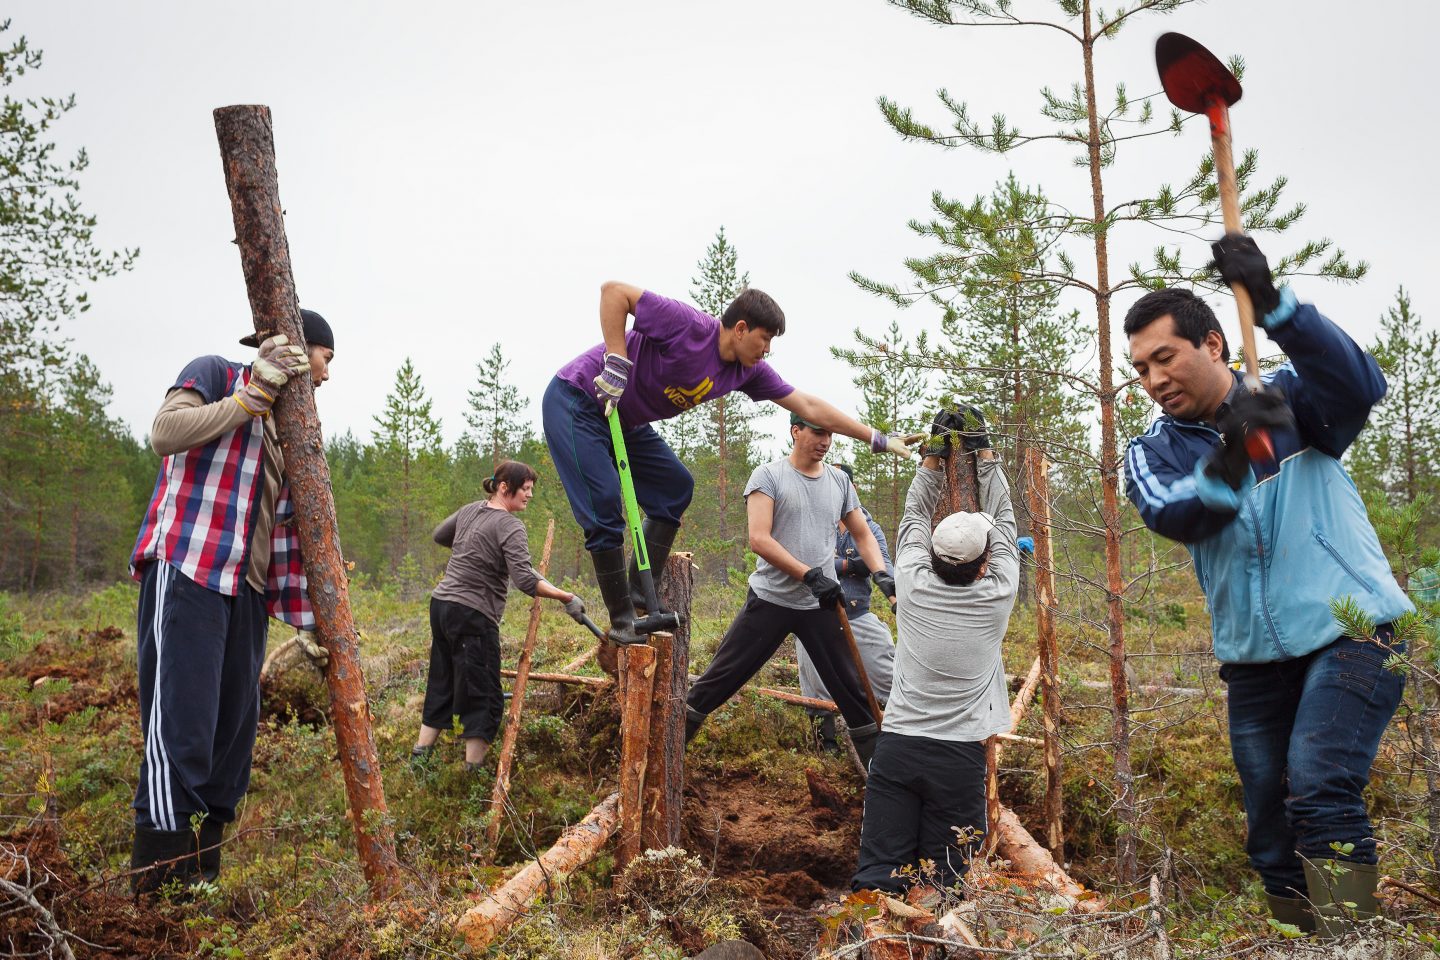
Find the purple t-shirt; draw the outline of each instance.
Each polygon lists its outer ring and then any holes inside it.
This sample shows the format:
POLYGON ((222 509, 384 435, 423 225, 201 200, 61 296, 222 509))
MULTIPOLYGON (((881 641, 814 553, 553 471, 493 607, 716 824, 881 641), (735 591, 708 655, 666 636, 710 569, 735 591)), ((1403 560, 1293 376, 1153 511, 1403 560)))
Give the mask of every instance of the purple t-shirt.
MULTIPOLYGON (((687 304, 645 291, 636 304, 633 328, 626 333, 626 352, 634 367, 619 405, 622 425, 629 428, 673 417, 707 400, 739 390, 755 401, 775 400, 789 395, 794 390, 763 360, 748 369, 737 361, 727 363, 719 356, 717 332, 722 328, 718 320, 687 304)), ((591 394, 594 378, 602 371, 605 348, 603 342, 575 358, 558 372, 558 378, 591 394)))

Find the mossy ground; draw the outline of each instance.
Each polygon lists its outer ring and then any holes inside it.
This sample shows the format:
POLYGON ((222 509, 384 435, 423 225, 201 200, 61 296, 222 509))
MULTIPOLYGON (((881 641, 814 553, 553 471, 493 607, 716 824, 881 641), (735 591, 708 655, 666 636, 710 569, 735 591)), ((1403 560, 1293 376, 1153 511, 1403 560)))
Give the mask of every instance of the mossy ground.
MULTIPOLYGON (((251 787, 225 851, 220 884, 190 896, 137 907, 125 893, 132 795, 141 746, 134 692, 134 587, 119 584, 84 595, 0 599, 0 835, 54 872, 42 895, 63 927, 106 949, 76 945, 80 955, 303 958, 449 956, 462 952, 450 931, 457 914, 615 788, 618 719, 610 697, 547 684, 532 685, 519 738, 510 815, 494 850, 484 842, 493 774, 466 775, 453 735, 425 764, 410 764, 429 643, 426 600, 368 588, 352 591, 388 801, 408 887, 404 899, 371 907, 355 856, 323 684, 305 665, 287 672, 267 698, 251 787), (57 815, 52 825, 42 817, 47 800, 57 815)), ((617 887, 610 853, 599 856, 492 950, 498 956, 543 958, 682 957, 724 937, 744 936, 776 956, 798 957, 813 949, 853 866, 862 791, 849 761, 816 755, 807 745, 808 722, 801 709, 746 692, 716 713, 687 753, 686 850, 649 858, 617 887), (849 814, 816 806, 811 783, 818 777, 849 814)), ((1223 693, 1208 648, 1204 611, 1187 599, 1131 619, 1130 651, 1136 681, 1206 690, 1199 696, 1135 693, 1132 750, 1140 803, 1140 860, 1146 876, 1170 854, 1177 954, 1196 955, 1274 935, 1243 852, 1245 830, 1239 785, 1229 760, 1223 693)), ((1108 678, 1108 664, 1097 636, 1067 631, 1062 637, 1065 828, 1070 871, 1087 885, 1113 894, 1115 846, 1109 692, 1082 684, 1108 678)), ((1424 794, 1403 709, 1378 760, 1371 794, 1387 872, 1426 885, 1424 794)), ((1045 777, 1038 747, 1009 744, 1002 764, 1002 797, 1036 833, 1045 777)), ((692 670, 708 662, 740 596, 734 585, 697 590, 692 622, 692 670)), ((585 650, 590 641, 556 610, 545 610, 535 668, 554 670, 585 650)), ((1033 621, 1017 607, 1006 649, 1007 669, 1023 675, 1034 656, 1033 621)), ((521 597, 501 624, 507 663, 514 662, 529 612, 521 597)), ((784 648, 760 678, 769 685, 794 685, 793 659, 784 648)), ((34 923, 24 911, 0 917, 0 934, 23 938, 34 923)), ((1018 732, 1041 735, 1038 702, 1018 732)), ((1413 919, 1424 902, 1404 898, 1392 910, 1413 919)), ((272 645, 289 634, 276 625, 272 645)))

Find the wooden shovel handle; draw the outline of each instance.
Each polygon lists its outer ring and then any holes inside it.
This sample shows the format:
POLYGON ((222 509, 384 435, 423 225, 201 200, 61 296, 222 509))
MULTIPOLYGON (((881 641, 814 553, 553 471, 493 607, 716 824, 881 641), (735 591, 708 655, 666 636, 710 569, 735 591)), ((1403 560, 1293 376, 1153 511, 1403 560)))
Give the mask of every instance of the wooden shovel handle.
MULTIPOLYGON (((1216 95, 1208 101, 1206 113, 1210 122, 1213 152, 1224 224, 1227 233, 1243 233, 1228 117, 1228 106, 1216 95)), ((1253 391, 1259 389, 1258 356, 1256 344, 1254 307, 1247 290, 1241 284, 1232 284, 1231 288, 1235 298, 1239 316, 1246 375, 1246 386, 1253 391)))
POLYGON ((835 609, 844 637, 853 660, 873 718, 878 730, 881 722, 881 712, 876 699, 847 615, 842 601, 835 609))

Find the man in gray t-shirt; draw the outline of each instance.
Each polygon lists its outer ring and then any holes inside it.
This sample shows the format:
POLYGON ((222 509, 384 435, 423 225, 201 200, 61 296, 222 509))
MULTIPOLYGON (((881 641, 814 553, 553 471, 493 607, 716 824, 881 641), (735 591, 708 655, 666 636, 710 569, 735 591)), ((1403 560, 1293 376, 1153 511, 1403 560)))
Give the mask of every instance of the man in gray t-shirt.
POLYGON ((687 701, 687 740, 697 732, 703 720, 754 676, 789 634, 794 632, 845 718, 857 750, 867 761, 878 733, 877 719, 872 715, 835 611, 844 598, 840 584, 833 577, 837 523, 846 525, 876 584, 890 597, 896 589, 848 476, 823 462, 831 444, 831 432, 791 414, 792 451, 788 457, 756 468, 745 488, 749 544, 759 557, 745 605, 732 623, 706 672, 692 685, 687 701))
POLYGON ((971 408, 938 416, 935 427, 943 439, 929 447, 909 491, 895 549, 898 590, 898 645, 885 729, 869 769, 857 870, 851 887, 899 892, 918 881, 952 887, 966 871, 969 859, 987 830, 985 795, 985 739, 1010 728, 1010 715, 1001 649, 1018 586, 1019 564, 1014 513, 1007 482, 992 452, 979 410, 971 408), (931 529, 931 520, 945 486, 942 457, 976 457, 980 512, 955 512, 931 529))

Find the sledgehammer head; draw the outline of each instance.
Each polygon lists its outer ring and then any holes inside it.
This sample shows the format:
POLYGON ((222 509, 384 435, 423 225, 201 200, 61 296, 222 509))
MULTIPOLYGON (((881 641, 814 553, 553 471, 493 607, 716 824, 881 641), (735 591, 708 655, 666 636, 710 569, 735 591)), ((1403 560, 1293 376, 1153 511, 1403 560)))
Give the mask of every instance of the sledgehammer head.
POLYGON ((659 632, 672 632, 679 627, 679 615, 674 612, 660 610, 635 620, 634 625, 635 633, 647 635, 659 632))

